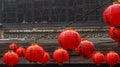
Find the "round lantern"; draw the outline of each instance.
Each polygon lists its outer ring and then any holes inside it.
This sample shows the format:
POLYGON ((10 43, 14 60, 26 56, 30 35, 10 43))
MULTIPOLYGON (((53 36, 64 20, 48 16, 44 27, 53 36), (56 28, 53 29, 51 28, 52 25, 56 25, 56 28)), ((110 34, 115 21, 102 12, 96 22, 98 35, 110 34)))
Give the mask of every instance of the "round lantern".
POLYGON ((26 49, 22 47, 20 47, 16 50, 16 54, 17 53, 19 57, 24 57, 25 55, 25 51, 26 49))
POLYGON ((58 44, 63 48, 69 50, 71 50, 77 47, 79 46, 77 45, 79 45, 81 41, 81 37, 78 32, 77 32, 73 30, 66 30, 62 32, 61 32, 58 37, 58 44))
POLYGON ((116 52, 112 51, 109 52, 105 55, 105 59, 106 63, 112 66, 113 65, 118 64, 120 59, 118 54, 116 52))
POLYGON ((100 52, 96 52, 96 53, 92 55, 92 61, 98 65, 102 63, 103 61, 104 63, 104 55, 100 52))
POLYGON ((43 58, 38 61, 43 64, 47 63, 50 59, 50 56, 48 52, 45 52, 43 58))
POLYGON ((27 48, 25 54, 25 59, 31 62, 36 62, 40 60, 44 55, 44 49, 40 46, 36 44, 33 44, 27 48))
POLYGON ((66 61, 68 60, 69 56, 67 51, 61 48, 58 49, 53 52, 53 58, 57 63, 61 64, 66 61))
POLYGON ((109 30, 109 36, 114 40, 119 41, 120 39, 120 28, 110 27, 109 30))
POLYGON ((18 55, 13 51, 11 50, 9 51, 3 55, 3 59, 2 57, 4 63, 10 66, 12 66, 18 63, 19 59, 18 55))
POLYGON ((9 46, 9 49, 15 51, 16 51, 16 50, 18 47, 19 46, 15 43, 11 43, 9 46))
POLYGON ((119 27, 120 25, 120 17, 119 19, 120 15, 120 4, 114 4, 109 6, 104 10, 103 14, 103 18, 104 22, 110 26, 117 27, 119 27))
POLYGON ((77 54, 81 56, 89 58, 87 57, 90 57, 94 52, 94 44, 90 41, 86 40, 82 40, 80 45, 75 49, 77 54))

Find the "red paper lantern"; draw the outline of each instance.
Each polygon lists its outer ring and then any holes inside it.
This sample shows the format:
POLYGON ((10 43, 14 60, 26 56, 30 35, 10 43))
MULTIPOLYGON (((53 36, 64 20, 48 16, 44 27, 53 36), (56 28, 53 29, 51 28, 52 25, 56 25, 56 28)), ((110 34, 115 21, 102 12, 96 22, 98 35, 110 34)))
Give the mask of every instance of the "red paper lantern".
POLYGON ((118 63, 119 63, 120 57, 119 59, 119 55, 115 52, 111 51, 112 52, 108 52, 105 56, 105 59, 106 63, 110 65, 114 65, 118 63))
POLYGON ((61 64, 66 61, 68 60, 69 56, 67 51, 61 48, 56 50, 53 52, 53 59, 57 62, 61 64))
POLYGON ((104 22, 110 26, 116 27, 120 26, 120 17, 119 19, 120 15, 120 4, 114 4, 109 6, 104 10, 103 14, 103 18, 104 22))
POLYGON ((40 60, 44 55, 44 49, 40 46, 36 44, 33 44, 26 49, 25 56, 26 60, 30 61, 31 62, 36 62, 40 60))
POLYGON ((17 50, 18 46, 16 43, 12 43, 9 45, 9 49, 15 51, 17 50))
POLYGON ((92 55, 92 61, 94 62, 98 65, 102 63, 103 61, 104 63, 104 55, 100 52, 96 52, 96 53, 92 55))
POLYGON ((75 49, 77 54, 84 57, 88 57, 89 59, 90 55, 92 55, 94 52, 94 44, 90 41, 86 40, 82 40, 80 45, 75 49))
POLYGON ((77 47, 79 46, 77 45, 79 45, 81 41, 81 37, 78 32, 77 32, 73 30, 66 30, 62 32, 61 32, 59 36, 58 37, 58 42, 61 47, 68 50, 71 50, 77 47))
POLYGON ((12 66, 18 63, 19 59, 18 55, 13 51, 9 50, 11 51, 9 51, 3 55, 3 59, 2 57, 4 63, 10 66, 12 66))
POLYGON ((19 57, 24 57, 25 55, 25 53, 26 49, 22 47, 20 47, 16 50, 16 54, 17 53, 19 57))
POLYGON ((45 52, 43 58, 38 61, 43 64, 47 63, 50 59, 50 56, 48 52, 45 52))
POLYGON ((114 40, 119 41, 120 39, 120 29, 119 28, 111 27, 109 29, 109 36, 114 40))

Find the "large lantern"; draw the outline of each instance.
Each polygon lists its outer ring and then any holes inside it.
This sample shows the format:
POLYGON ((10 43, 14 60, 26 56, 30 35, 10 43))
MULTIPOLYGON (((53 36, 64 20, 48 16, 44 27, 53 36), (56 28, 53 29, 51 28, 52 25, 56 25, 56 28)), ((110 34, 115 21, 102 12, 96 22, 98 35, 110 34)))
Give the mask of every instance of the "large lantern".
POLYGON ((92 61, 98 65, 100 65, 103 61, 104 63, 104 55, 100 52, 96 52, 96 53, 92 55, 92 61))
POLYGON ((16 51, 18 47, 19 46, 15 43, 11 43, 9 46, 9 50, 11 50, 16 51))
POLYGON ((9 51, 3 55, 3 62, 9 66, 11 66, 11 67, 17 64, 19 60, 19 59, 18 55, 13 51, 11 50, 9 51))
POLYGON ((38 61, 43 64, 47 63, 50 59, 50 56, 48 52, 45 52, 43 58, 38 61))
POLYGON ((27 48, 25 54, 26 61, 27 59, 28 61, 36 63, 38 61, 44 56, 44 49, 40 46, 36 44, 33 44, 27 48))
POLYGON ((117 27, 119 27, 120 25, 120 4, 114 4, 109 6, 104 10, 103 14, 103 18, 104 22, 110 26, 117 27))
POLYGON ((82 40, 80 45, 75 49, 77 54, 84 57, 89 58, 94 52, 94 44, 90 41, 86 40, 82 40))
POLYGON ((58 49, 53 52, 53 58, 57 63, 61 64, 66 61, 68 60, 69 56, 67 51, 61 48, 58 49))
POLYGON ((110 27, 109 30, 109 36, 114 40, 119 41, 120 39, 120 28, 110 27))
POLYGON ((68 50, 71 50, 77 47, 79 46, 77 45, 79 45, 81 41, 81 37, 78 32, 77 32, 73 30, 66 30, 62 32, 61 32, 59 36, 58 37, 58 42, 61 47, 68 50))
POLYGON ((16 54, 17 53, 19 57, 24 57, 25 55, 25 53, 26 49, 22 47, 20 47, 16 50, 16 54))
POLYGON ((105 59, 106 63, 112 66, 116 64, 118 64, 120 59, 118 54, 116 52, 112 51, 108 52, 105 56, 105 59))

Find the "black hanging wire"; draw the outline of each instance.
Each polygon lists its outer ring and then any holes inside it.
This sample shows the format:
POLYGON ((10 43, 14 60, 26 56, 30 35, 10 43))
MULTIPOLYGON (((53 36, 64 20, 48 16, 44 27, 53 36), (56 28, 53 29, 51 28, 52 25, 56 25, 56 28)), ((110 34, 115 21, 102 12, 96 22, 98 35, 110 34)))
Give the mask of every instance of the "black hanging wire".
MULTIPOLYGON (((111 0, 107 0, 109 1, 106 1, 101 5, 97 7, 89 12, 82 16, 82 18, 86 18, 88 14, 89 15, 90 14, 98 9, 99 9, 105 6, 105 5, 109 5, 107 4, 111 2, 111 0)), ((53 31, 45 34, 41 36, 36 38, 35 40, 34 38, 34 42, 38 43, 37 42, 37 40, 38 40, 47 36, 58 31, 59 32, 61 32, 56 29, 53 29, 53 31)), ((71 22, 67 24, 65 24, 61 27, 58 29, 66 29, 64 28, 68 27, 74 23, 78 23, 75 21, 79 20, 83 20, 81 18, 77 18, 77 19, 72 22, 71 22)), ((33 40, 29 40, 31 41, 27 41, 26 43, 29 43, 33 41, 33 40)), ((86 21, 85 19, 84 21, 86 21)))
MULTIPOLYGON (((82 16, 82 20, 84 18, 86 18, 82 21, 85 23, 86 19, 87 16, 92 13, 98 9, 99 9, 105 6, 106 5, 108 5, 111 1, 112 0, 108 0, 106 1, 102 4, 103 5, 98 6, 94 9, 82 16)), ((81 18, 76 18, 74 21, 69 23, 70 24, 65 25, 65 27, 68 26, 72 25, 73 23, 77 23, 75 22, 81 19, 81 18)))
MULTIPOLYGON (((92 10, 84 15, 82 16, 82 18, 86 18, 88 15, 100 8, 99 9, 105 6, 105 5, 108 5, 111 2, 111 0, 108 0, 106 1, 101 5, 92 10)), ((76 18, 73 22, 69 22, 69 23, 61 27, 60 27, 60 29, 65 29, 66 27, 68 27, 74 23, 77 23, 76 21, 80 20, 81 18, 76 18)), ((41 39, 41 38, 43 38, 53 33, 55 33, 58 29, 54 29, 54 31, 45 34, 39 37, 38 37, 34 41, 37 42, 37 40, 41 39)), ((85 23, 86 19, 82 21, 85 23)), ((31 42, 31 41, 25 42, 28 43, 31 42)), ((33 40, 32 41, 33 41, 33 40)))

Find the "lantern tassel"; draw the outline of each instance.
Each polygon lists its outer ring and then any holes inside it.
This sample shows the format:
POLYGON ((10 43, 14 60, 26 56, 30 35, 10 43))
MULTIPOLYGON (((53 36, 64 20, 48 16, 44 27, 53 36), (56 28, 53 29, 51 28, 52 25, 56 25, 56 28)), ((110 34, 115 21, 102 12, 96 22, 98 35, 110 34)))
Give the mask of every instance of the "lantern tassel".
POLYGON ((120 41, 118 41, 118 47, 120 47, 120 41))
POLYGON ((70 56, 70 55, 72 51, 69 50, 68 53, 69 53, 69 64, 71 64, 71 60, 70 59, 71 59, 70 56))
POLYGON ((62 63, 58 63, 59 67, 60 66, 64 65, 62 63))
POLYGON ((110 65, 110 67, 115 67, 112 65, 110 65))
POLYGON ((47 64, 43 63, 41 64, 44 66, 47 64))
POLYGON ((8 66, 11 67, 13 67, 13 65, 8 66))
POLYGON ((98 67, 101 65, 99 64, 97 64, 98 67))
POLYGON ((37 64, 36 60, 34 63, 33 61, 33 64, 37 64))

